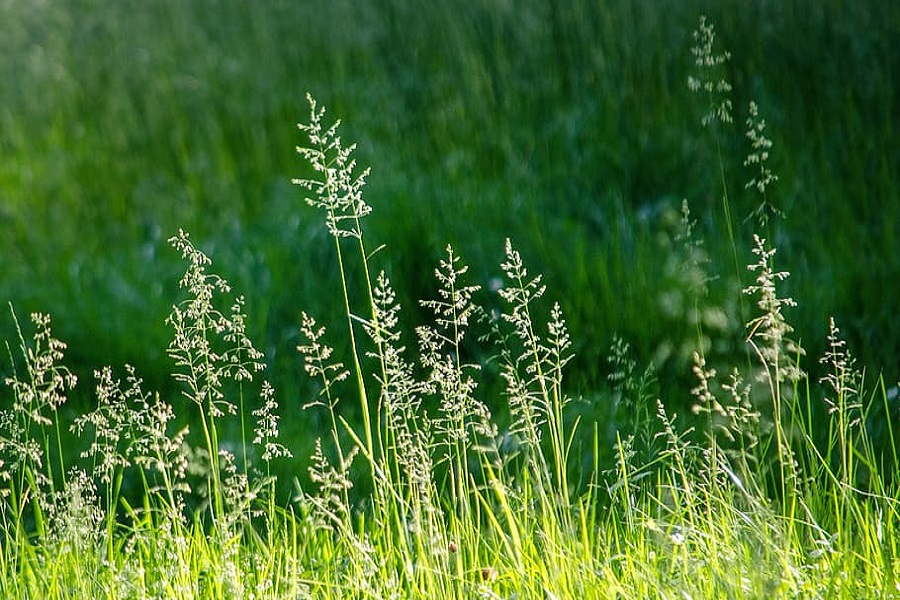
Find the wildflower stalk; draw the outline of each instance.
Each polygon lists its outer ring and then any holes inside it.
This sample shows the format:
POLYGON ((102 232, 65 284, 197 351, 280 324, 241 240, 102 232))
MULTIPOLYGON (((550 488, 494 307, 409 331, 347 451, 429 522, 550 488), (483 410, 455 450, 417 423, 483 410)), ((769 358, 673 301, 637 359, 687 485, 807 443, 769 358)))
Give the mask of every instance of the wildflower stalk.
POLYGON ((738 283, 742 280, 740 263, 737 251, 737 245, 723 155, 717 122, 726 125, 733 123, 732 110, 732 102, 730 98, 732 87, 730 83, 721 72, 731 56, 728 51, 716 52, 714 48, 716 39, 715 28, 703 14, 700 18, 699 26, 692 34, 696 45, 690 49, 695 59, 695 72, 688 77, 688 86, 691 91, 705 95, 707 102, 707 111, 701 119, 702 127, 711 129, 718 159, 719 176, 722 187, 722 208, 734 260, 735 270, 738 283))
POLYGON ((481 287, 472 285, 464 285, 461 279, 468 271, 468 267, 462 264, 449 245, 446 259, 441 259, 439 268, 435 269, 435 275, 440 285, 438 292, 441 299, 419 302, 434 311, 435 325, 417 327, 422 365, 429 373, 425 386, 428 393, 437 394, 440 400, 439 416, 435 423, 436 433, 442 437, 450 472, 449 476, 451 501, 461 515, 469 515, 471 509, 468 490, 470 477, 467 461, 468 446, 477 444, 479 438, 492 438, 495 434, 487 407, 473 397, 476 385, 468 372, 479 370, 479 365, 463 364, 460 347, 471 317, 476 309, 470 299, 481 287))
MULTIPOLYGON (((307 160, 317 175, 317 179, 294 179, 293 183, 311 191, 316 197, 307 199, 307 203, 325 212, 326 226, 334 242, 341 285, 341 290, 350 341, 350 347, 363 424, 363 434, 367 456, 375 457, 374 426, 355 328, 358 318, 350 306, 347 270, 341 239, 347 237, 356 238, 365 280, 365 286, 369 304, 370 323, 377 331, 380 327, 372 293, 373 288, 369 267, 369 254, 364 243, 360 219, 370 213, 371 209, 362 198, 362 190, 370 169, 366 169, 360 174, 355 173, 356 161, 352 156, 356 145, 344 148, 337 133, 340 119, 324 130, 322 122, 326 109, 318 109, 316 101, 308 93, 307 97, 310 107, 310 123, 297 126, 309 136, 309 147, 296 147, 297 152, 307 160)), ((385 372, 382 346, 376 341, 382 376, 385 372)))
POLYGON ((174 378, 184 385, 183 395, 199 408, 202 431, 206 454, 210 465, 210 477, 208 485, 213 521, 217 523, 226 516, 225 487, 221 474, 223 466, 219 458, 224 451, 220 449, 218 418, 237 413, 237 407, 229 400, 223 387, 226 381, 234 381, 242 398, 244 381, 252 380, 252 375, 264 368, 262 353, 255 349, 246 335, 243 297, 238 297, 231 306, 230 314, 226 315, 214 305, 219 296, 229 294, 231 289, 227 281, 215 274, 207 273, 207 267, 213 262, 205 254, 194 246, 186 232, 182 231, 168 241, 189 263, 179 285, 188 290, 190 297, 174 307, 167 321, 175 333, 167 351, 178 369, 174 378))
MULTIPOLYGON (((795 400, 798 383, 805 375, 798 365, 800 357, 805 351, 789 337, 793 330, 783 315, 783 309, 797 305, 791 298, 780 298, 777 294, 777 283, 787 278, 789 273, 774 271, 773 260, 776 250, 768 246, 765 239, 754 234, 755 247, 753 251, 758 257, 758 261, 747 268, 756 274, 755 284, 747 287, 743 293, 758 296, 757 304, 761 314, 747 324, 749 331, 746 340, 756 355, 762 368, 762 380, 767 385, 772 403, 774 434, 782 497, 787 506, 787 515, 796 516, 798 510, 807 510, 801 497, 801 476, 784 419, 786 415, 800 412, 795 400)), ((788 524, 788 535, 792 534, 795 521, 793 517, 788 524)))
POLYGON ((856 457, 865 453, 865 448, 858 449, 855 444, 856 433, 860 430, 863 420, 863 408, 860 392, 864 383, 862 373, 857 370, 854 358, 848 349, 833 318, 829 318, 828 349, 825 355, 820 359, 820 363, 831 370, 819 381, 827 385, 828 395, 824 398, 831 420, 830 427, 831 431, 829 451, 836 438, 840 464, 840 482, 847 487, 854 486, 856 457))
MULTIPOLYGON (((296 348, 304 357, 304 369, 310 377, 322 380, 320 396, 324 396, 324 400, 318 400, 305 404, 303 408, 307 409, 317 406, 326 407, 330 422, 330 431, 338 460, 338 465, 347 464, 343 448, 340 442, 338 421, 335 409, 340 399, 333 391, 334 384, 344 380, 348 377, 349 371, 344 368, 343 363, 330 363, 333 349, 320 341, 325 334, 325 327, 317 325, 315 319, 302 312, 301 317, 301 331, 308 343, 300 345, 296 348)), ((348 505, 349 501, 346 488, 341 488, 343 502, 348 505)))
POLYGON ((29 500, 34 512, 34 516, 39 535, 43 538, 48 532, 45 519, 46 511, 60 488, 65 490, 67 479, 58 408, 67 401, 67 395, 76 385, 78 378, 62 365, 66 344, 53 337, 50 328, 50 316, 38 313, 31 314, 31 319, 35 326, 32 345, 26 342, 18 320, 10 302, 10 308, 25 365, 25 378, 20 378, 8 346, 13 374, 4 381, 13 390, 14 400, 12 414, 5 416, 11 431, 0 432, 0 451, 11 454, 14 458, 11 468, 15 476, 7 471, 0 475, 10 486, 9 494, 14 500, 13 511, 19 523, 29 500))
POLYGON ((569 359, 567 351, 570 346, 560 307, 556 303, 551 311, 549 327, 549 343, 537 335, 531 312, 533 302, 545 293, 541 275, 530 278, 519 253, 507 238, 505 248, 506 260, 501 266, 511 286, 498 290, 501 296, 507 303, 509 310, 500 317, 511 325, 514 338, 519 339, 519 351, 503 348, 504 363, 503 376, 506 380, 511 412, 516 422, 514 430, 522 435, 528 452, 528 461, 533 467, 540 504, 549 522, 555 526, 560 515, 568 522, 567 510, 570 505, 567 470, 568 446, 562 416, 562 408, 569 401, 561 392, 562 368, 569 359), (549 433, 552 461, 551 466, 541 448, 542 428, 546 424, 549 433), (556 507, 564 507, 563 515, 557 514, 556 507), (559 498, 552 498, 551 490, 558 491, 559 498))
POLYGON ((771 237, 770 217, 784 217, 783 213, 771 202, 768 192, 769 187, 779 180, 769 167, 768 162, 773 144, 765 133, 766 121, 759 116, 759 110, 757 104, 751 101, 748 110, 746 137, 751 142, 751 151, 743 162, 745 167, 756 167, 756 174, 745 184, 745 188, 757 192, 760 197, 760 203, 754 210, 748 218, 755 216, 759 226, 767 231, 771 237))

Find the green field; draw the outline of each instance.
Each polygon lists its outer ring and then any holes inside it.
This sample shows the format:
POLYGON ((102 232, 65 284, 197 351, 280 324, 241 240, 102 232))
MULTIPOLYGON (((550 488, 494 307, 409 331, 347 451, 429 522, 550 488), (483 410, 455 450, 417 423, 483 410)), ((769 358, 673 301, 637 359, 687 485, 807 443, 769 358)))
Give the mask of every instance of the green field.
POLYGON ((262 597, 385 596, 576 597, 596 588, 597 597, 865 597, 897 591, 896 417, 900 320, 894 315, 900 276, 896 77, 900 74, 900 6, 887 2, 567 2, 564 6, 484 0, 463 6, 418 2, 82 2, 0 3, 0 224, 0 295, 16 312, 0 320, 9 351, 0 372, 23 383, 4 392, 0 460, 11 469, 3 516, 0 590, 15 596, 220 597, 257 589, 262 597), (144 382, 121 398, 158 400, 175 412, 153 439, 175 441, 182 424, 201 464, 190 478, 152 462, 103 463, 90 445, 97 422, 75 437, 69 426, 111 398, 93 372, 108 364, 123 379, 127 363, 144 382), (215 302, 233 337, 215 342, 214 352, 251 344, 264 353, 265 374, 222 391, 238 415, 219 418, 215 394, 195 368, 215 361, 177 349, 177 341, 206 336, 172 318, 198 290, 179 286, 186 258, 168 242, 183 229, 235 292, 215 302), (319 177, 295 147, 316 146, 296 124, 311 122, 307 91, 326 107, 325 125, 341 118, 340 134, 368 175, 362 194, 372 211, 360 229, 337 244, 295 180, 319 177), (434 274, 450 243, 485 315, 465 338, 453 338, 452 371, 435 378, 415 328, 435 321, 433 302, 444 300, 434 274), (66 341, 65 363, 80 380, 63 405, 34 377, 41 365, 29 357, 35 310, 52 315, 53 337, 66 341), (309 346, 306 312, 328 328, 327 341, 350 375, 326 402, 299 346, 309 346), (261 376, 272 382, 281 413, 279 442, 295 456, 260 460, 269 447, 251 442, 261 376), (716 28, 713 55, 728 59, 698 70, 693 50, 701 14, 716 28), (515 299, 501 297, 541 273, 548 292, 534 301, 525 329, 515 299), (382 331, 377 293, 383 269, 402 308, 399 321, 382 331), (57 489, 95 490, 99 513, 76 514, 95 529, 85 534, 63 518, 85 508, 57 489), (471 363, 477 394, 432 387, 464 381, 471 363), (66 473, 85 448, 90 484, 66 473), (709 110, 727 97, 731 119, 706 120, 709 110), (736 366, 752 389, 722 387, 736 366), (384 405, 384 389, 423 404, 384 405), (85 540, 99 540, 100 552, 79 562, 85 540), (170 566, 162 558, 181 545, 191 550, 170 566), (857 362, 849 366, 830 317, 857 362), (317 398, 338 410, 299 410, 317 398), (712 84, 712 94, 690 89, 697 77, 712 84), (777 177, 760 191, 761 165, 777 177), (516 279, 516 251, 529 271, 516 279), (317 436, 324 441, 319 463, 312 459, 317 436), (237 480, 219 449, 233 454, 237 480), (352 473, 339 464, 358 451, 352 473), (560 342, 561 318, 573 345, 560 342), (292 496, 325 484, 319 495, 292 496))

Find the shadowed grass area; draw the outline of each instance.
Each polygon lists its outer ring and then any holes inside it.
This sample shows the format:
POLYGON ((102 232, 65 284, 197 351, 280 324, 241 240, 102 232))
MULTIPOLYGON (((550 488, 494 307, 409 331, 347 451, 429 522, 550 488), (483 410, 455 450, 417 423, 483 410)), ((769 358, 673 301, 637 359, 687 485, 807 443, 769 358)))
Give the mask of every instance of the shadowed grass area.
POLYGON ((660 311, 668 222, 676 221, 683 197, 689 199, 715 270, 730 278, 735 255, 744 264, 749 250, 727 239, 718 164, 724 164, 737 239, 750 239, 748 216, 759 202, 743 189, 747 148, 743 124, 749 100, 758 102, 774 136, 773 169, 782 179, 772 196, 788 219, 772 234, 794 275, 791 292, 806 300, 796 322, 809 349, 822 350, 827 315, 835 313, 865 363, 883 365, 889 380, 896 379, 899 332, 889 301, 897 282, 897 105, 897 6, 883 2, 623 2, 608 6, 577 0, 563 6, 483 0, 456 7, 413 2, 327 3, 151 2, 139 6, 85 1, 2 4, 2 97, 3 164, 0 168, 4 265, 0 292, 22 309, 51 310, 78 353, 76 364, 95 365, 100 356, 117 355, 139 364, 158 387, 166 383, 163 327, 178 269, 163 240, 184 226, 228 267, 230 279, 246 291, 251 331, 261 336, 279 381, 291 386, 299 311, 309 305, 329 304, 337 285, 322 235, 287 183, 299 170, 293 159, 298 100, 309 89, 346 121, 364 162, 377 166, 370 179, 373 234, 390 242, 397 287, 415 298, 426 295, 431 266, 448 242, 463 247, 482 286, 498 275, 493 259, 509 235, 564 299, 581 347, 572 374, 586 393, 602 383, 603 349, 616 331, 631 341, 643 363, 656 358, 662 379, 685 377, 690 353, 663 358, 691 337, 691 326, 660 311), (697 124, 704 108, 685 86, 692 62, 690 34, 701 11, 718 23, 721 47, 732 51, 726 72, 733 86, 734 126, 719 132, 720 149, 697 124))

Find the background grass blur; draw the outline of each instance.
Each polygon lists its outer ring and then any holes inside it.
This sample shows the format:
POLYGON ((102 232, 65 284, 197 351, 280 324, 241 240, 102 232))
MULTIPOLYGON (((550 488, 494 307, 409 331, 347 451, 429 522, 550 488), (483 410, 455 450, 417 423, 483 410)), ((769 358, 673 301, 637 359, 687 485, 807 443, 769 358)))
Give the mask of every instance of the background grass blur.
MULTIPOLYGON (((466 3, 396 0, 306 2, 46 0, 39 2, 0 1, 0 299, 11 300, 20 316, 35 309, 53 314, 55 334, 67 341, 85 393, 92 388, 90 370, 108 363, 133 363, 152 389, 172 390, 164 318, 178 298, 179 257, 164 241, 183 226, 212 258, 216 269, 246 296, 250 336, 266 351, 286 416, 309 398, 296 347, 301 309, 340 331, 339 285, 324 227, 289 179, 304 173, 293 148, 303 140, 293 124, 305 118, 307 90, 344 121, 343 135, 359 143, 358 158, 374 168, 365 196, 374 209, 367 236, 389 245, 377 264, 390 271, 410 327, 421 321, 414 300, 433 294, 433 269, 448 242, 472 265, 473 278, 487 288, 498 274, 505 236, 512 238, 532 270, 545 273, 550 296, 560 299, 577 346, 571 377, 577 394, 602 395, 607 386, 607 352, 614 333, 630 342, 641 365, 655 361, 667 403, 691 388, 666 384, 692 377, 683 344, 697 336, 678 296, 684 284, 666 267, 683 197, 688 199, 711 261, 710 305, 729 307, 735 318, 722 326, 714 350, 724 356, 737 352, 747 315, 735 314, 739 288, 734 263, 747 264, 754 222, 746 220, 758 202, 743 186, 752 175, 741 164, 750 147, 743 133, 748 101, 756 101, 775 145, 770 165, 780 178, 770 196, 787 217, 772 229, 779 268, 791 271, 786 292, 800 302, 789 317, 814 363, 824 347, 828 316, 833 314, 860 361, 895 383, 900 365, 899 137, 900 3, 871 0, 617 1, 474 0, 466 3), (692 67, 691 34, 703 12, 716 26, 719 46, 732 52, 727 72, 734 86, 735 127, 721 132, 721 154, 699 120, 706 107, 685 85, 692 67), (737 249, 729 241, 721 207, 720 158, 725 166, 736 228, 737 249)), ((284 419, 286 433, 306 426, 300 416, 284 419)), ((3 317, 0 334, 14 340, 12 319, 3 317)))

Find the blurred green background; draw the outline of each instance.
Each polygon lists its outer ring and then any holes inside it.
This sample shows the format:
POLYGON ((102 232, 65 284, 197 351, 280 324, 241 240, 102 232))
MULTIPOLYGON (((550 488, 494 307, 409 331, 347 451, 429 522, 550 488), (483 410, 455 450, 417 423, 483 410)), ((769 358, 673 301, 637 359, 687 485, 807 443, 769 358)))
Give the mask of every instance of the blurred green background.
MULTIPOLYGON (((374 262, 392 275, 410 329, 427 317, 415 300, 433 295, 433 269, 448 242, 472 265, 472 279, 486 288, 500 273, 504 238, 511 237, 533 272, 544 272, 550 298, 560 299, 577 349, 570 376, 572 395, 601 399, 608 389, 606 356, 614 333, 630 342, 640 365, 656 363, 662 396, 676 406, 687 401, 691 380, 688 349, 697 343, 675 238, 682 199, 688 199, 714 275, 706 303, 728 317, 706 327, 713 359, 741 364, 743 327, 753 302, 739 303, 738 291, 751 277, 734 266, 751 261, 752 212, 759 200, 743 186, 754 174, 741 164, 749 151, 744 122, 749 101, 756 101, 774 144, 770 164, 780 179, 769 196, 787 217, 765 231, 779 248, 775 265, 792 273, 783 290, 800 304, 787 315, 809 353, 807 365, 814 376, 832 314, 863 364, 897 382, 900 350, 898 227, 900 223, 897 80, 900 74, 900 3, 877 0, 618 0, 328 1, 148 0, 1 0, 0 5, 0 298, 11 301, 22 320, 32 310, 50 312, 86 395, 92 388, 91 368, 133 363, 150 387, 172 393, 164 317, 181 296, 176 283, 184 267, 165 241, 182 226, 214 260, 214 268, 246 296, 250 335, 267 354, 289 436, 307 426, 298 408, 315 392, 306 381, 296 348, 301 309, 334 326, 333 344, 342 339, 337 271, 322 221, 289 179, 307 172, 293 148, 305 140, 294 124, 308 119, 307 90, 343 121, 343 138, 358 143, 358 160, 374 168, 365 194, 375 213, 366 222, 369 245, 388 244, 374 262), (707 106, 685 85, 693 66, 691 34, 703 13, 716 27, 718 48, 730 50, 735 124, 718 132, 722 150, 699 121, 707 106), (737 245, 729 239, 723 214, 720 158, 725 168, 737 245)), ((14 342, 12 318, 0 317, 0 335, 14 342)))

